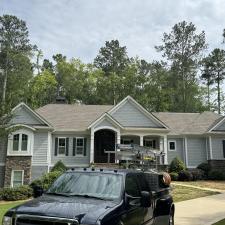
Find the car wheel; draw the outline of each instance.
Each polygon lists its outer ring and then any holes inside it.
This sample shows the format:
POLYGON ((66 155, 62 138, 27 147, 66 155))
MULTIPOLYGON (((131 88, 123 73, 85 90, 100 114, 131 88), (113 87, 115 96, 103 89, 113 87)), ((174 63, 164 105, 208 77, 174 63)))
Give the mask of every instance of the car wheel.
POLYGON ((169 217, 169 225, 174 225, 174 216, 172 212, 169 217))

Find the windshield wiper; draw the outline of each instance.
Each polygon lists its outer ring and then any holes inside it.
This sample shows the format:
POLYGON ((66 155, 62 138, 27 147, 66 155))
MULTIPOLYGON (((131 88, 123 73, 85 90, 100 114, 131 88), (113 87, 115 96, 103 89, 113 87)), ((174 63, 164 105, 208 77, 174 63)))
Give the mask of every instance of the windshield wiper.
POLYGON ((69 196, 75 196, 87 198, 93 198, 103 200, 110 200, 108 199, 96 196, 94 196, 86 194, 69 194, 69 196))

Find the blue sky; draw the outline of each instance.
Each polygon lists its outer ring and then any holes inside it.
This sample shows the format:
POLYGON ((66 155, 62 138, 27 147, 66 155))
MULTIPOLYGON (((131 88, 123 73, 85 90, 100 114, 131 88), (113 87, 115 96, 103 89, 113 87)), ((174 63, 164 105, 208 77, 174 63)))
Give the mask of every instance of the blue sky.
POLYGON ((221 45, 222 39, 222 31, 225 27, 225 0, 0 0, 0 15, 5 14, 13 14, 26 21, 30 32, 30 41, 43 50, 45 58, 51 58, 52 54, 61 53, 65 55, 69 58, 73 57, 78 58, 85 62, 92 62, 100 47, 103 46, 106 40, 118 39, 122 45, 126 45, 130 56, 138 56, 149 61, 160 58, 160 54, 155 51, 154 46, 160 44, 163 32, 168 32, 175 23, 184 20, 191 21, 197 26, 198 31, 205 30, 207 39, 210 49, 217 47, 225 47, 221 45))

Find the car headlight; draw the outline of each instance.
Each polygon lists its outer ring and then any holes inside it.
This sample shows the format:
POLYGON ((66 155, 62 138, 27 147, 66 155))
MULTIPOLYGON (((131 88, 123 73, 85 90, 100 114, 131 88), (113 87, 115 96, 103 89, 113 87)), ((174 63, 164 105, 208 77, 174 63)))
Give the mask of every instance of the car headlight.
POLYGON ((3 218, 2 225, 12 225, 12 217, 4 216, 3 218))

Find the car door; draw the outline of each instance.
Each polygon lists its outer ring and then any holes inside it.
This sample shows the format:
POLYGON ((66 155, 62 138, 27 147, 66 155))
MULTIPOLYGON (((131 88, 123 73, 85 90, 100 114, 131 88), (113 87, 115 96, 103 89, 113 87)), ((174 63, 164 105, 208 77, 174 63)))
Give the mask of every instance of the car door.
POLYGON ((127 174, 125 180, 125 194, 130 196, 129 199, 129 204, 127 204, 126 210, 122 217, 122 221, 124 225, 142 225, 143 223, 143 209, 140 205, 140 200, 141 194, 137 179, 137 177, 133 174, 127 174))
MULTIPOLYGON (((145 225, 149 225, 153 224, 153 204, 152 202, 151 207, 147 208, 142 208, 143 212, 143 222, 145 225)), ((137 174, 137 178, 139 186, 140 186, 140 190, 142 191, 146 191, 150 193, 151 193, 150 187, 149 186, 145 178, 143 173, 139 173, 141 174, 137 174)))

